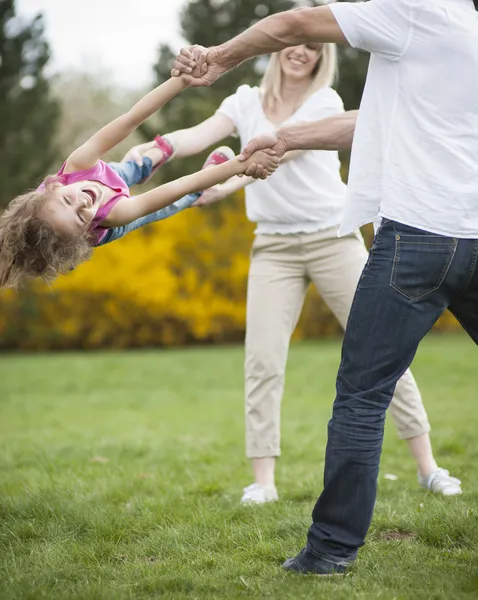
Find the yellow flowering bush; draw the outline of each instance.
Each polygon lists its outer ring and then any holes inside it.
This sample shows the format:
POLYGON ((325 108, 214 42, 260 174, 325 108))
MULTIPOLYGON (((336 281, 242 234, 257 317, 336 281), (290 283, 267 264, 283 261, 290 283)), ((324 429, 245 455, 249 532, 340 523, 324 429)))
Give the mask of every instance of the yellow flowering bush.
MULTIPOLYGON (((121 240, 96 249, 92 260, 82 265, 70 274, 59 278, 52 287, 36 284, 19 293, 9 291, 0 296, 0 349, 26 349, 115 348, 176 345, 192 343, 235 342, 244 340, 246 292, 250 248, 254 226, 245 218, 242 192, 234 197, 216 206, 201 209, 190 209, 175 217, 152 225, 130 234, 121 240)), ((338 334, 340 330, 333 316, 316 293, 311 292, 295 337, 307 337, 338 334)), ((451 316, 444 316, 439 327, 455 327, 455 322, 451 316)))

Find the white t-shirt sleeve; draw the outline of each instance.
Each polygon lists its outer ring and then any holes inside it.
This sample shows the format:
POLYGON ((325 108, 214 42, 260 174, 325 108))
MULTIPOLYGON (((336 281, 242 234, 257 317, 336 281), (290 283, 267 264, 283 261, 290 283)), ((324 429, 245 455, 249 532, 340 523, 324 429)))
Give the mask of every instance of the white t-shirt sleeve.
POLYGON ((339 26, 348 42, 352 47, 370 52, 392 60, 398 60, 405 52, 409 43, 413 27, 415 11, 421 0, 370 0, 366 2, 345 2, 329 5, 339 26))

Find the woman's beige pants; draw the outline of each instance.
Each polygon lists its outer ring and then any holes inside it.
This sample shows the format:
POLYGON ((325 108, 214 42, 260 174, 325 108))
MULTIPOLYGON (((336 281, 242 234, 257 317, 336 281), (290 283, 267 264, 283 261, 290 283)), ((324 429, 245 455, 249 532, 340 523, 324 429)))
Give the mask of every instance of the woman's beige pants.
MULTIPOLYGON (((308 286, 312 282, 323 299, 335 315, 344 329, 357 285, 369 254, 359 233, 337 238, 337 228, 310 234, 278 235, 258 235, 253 243, 248 283, 245 371, 246 419, 246 453, 249 458, 276 457, 280 455, 280 412, 289 343, 301 311, 308 286)), ((409 369, 398 382, 390 410, 400 438, 407 439, 428 432, 430 427, 418 388, 409 369)))

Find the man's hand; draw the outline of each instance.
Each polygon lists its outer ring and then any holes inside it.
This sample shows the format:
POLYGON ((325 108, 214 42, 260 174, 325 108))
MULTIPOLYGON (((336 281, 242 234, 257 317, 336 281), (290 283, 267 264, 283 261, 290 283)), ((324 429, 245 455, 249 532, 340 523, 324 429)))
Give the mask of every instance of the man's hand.
POLYGON ((248 160, 255 151, 260 150, 270 149, 274 151, 274 155, 278 158, 281 159, 287 150, 285 142, 277 137, 276 133, 266 133, 258 136, 252 139, 245 147, 237 158, 242 161, 248 160))
MULTIPOLYGON (((252 139, 245 147, 237 158, 241 161, 247 161, 257 150, 271 150, 276 158, 280 159, 287 150, 285 143, 277 137, 276 133, 269 133, 267 134, 263 134, 252 139)), ((250 165, 245 171, 244 175, 256 178, 263 178, 263 171, 254 165, 250 165)))
POLYGON ((175 59, 171 72, 171 76, 176 77, 182 76, 184 81, 191 86, 210 86, 224 73, 229 69, 221 59, 219 51, 215 48, 208 49, 198 45, 182 48, 179 55, 175 59))

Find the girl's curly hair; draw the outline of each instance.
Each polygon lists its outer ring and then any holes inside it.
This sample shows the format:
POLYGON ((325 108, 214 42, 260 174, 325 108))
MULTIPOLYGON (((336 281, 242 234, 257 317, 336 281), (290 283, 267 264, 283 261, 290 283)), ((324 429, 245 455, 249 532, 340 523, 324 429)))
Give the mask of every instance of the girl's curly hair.
POLYGON ((78 237, 66 238, 59 235, 48 222, 40 217, 42 208, 49 199, 49 185, 43 192, 33 191, 17 197, 11 202, 0 218, 0 287, 18 288, 29 279, 39 277, 47 282, 51 282, 60 274, 65 273, 90 257, 92 252, 90 234, 86 233, 78 237))

